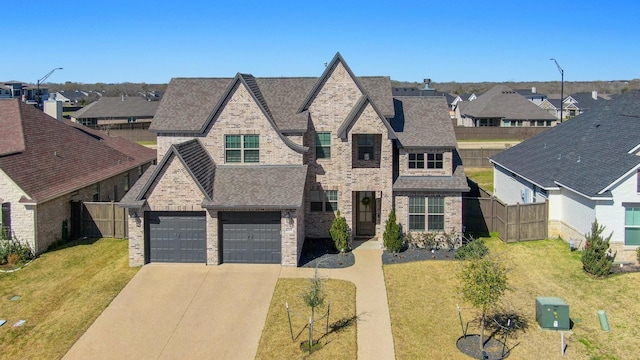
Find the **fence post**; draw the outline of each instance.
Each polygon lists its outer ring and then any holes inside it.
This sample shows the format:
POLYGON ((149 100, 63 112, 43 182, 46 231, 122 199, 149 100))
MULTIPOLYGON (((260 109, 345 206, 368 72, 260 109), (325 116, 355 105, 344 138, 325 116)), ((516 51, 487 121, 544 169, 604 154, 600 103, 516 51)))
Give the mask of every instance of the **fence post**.
POLYGON ((115 203, 113 200, 111 203, 111 211, 110 218, 112 226, 112 237, 115 238, 116 236, 116 224, 115 207, 115 203))

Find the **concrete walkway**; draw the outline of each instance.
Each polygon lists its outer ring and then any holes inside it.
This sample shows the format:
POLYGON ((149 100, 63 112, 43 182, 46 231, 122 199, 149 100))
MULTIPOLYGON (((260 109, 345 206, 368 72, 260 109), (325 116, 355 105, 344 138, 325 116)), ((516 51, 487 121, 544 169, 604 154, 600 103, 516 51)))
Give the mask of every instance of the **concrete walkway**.
MULTIPOLYGON (((353 251, 355 258, 355 265, 345 269, 318 269, 320 276, 328 278, 344 280, 353 282, 356 288, 358 360, 378 359, 382 360, 395 358, 394 348, 388 304, 381 257, 382 253, 378 241, 370 240, 359 244, 353 251)), ((309 278, 313 277, 315 269, 305 268, 293 268, 283 267, 280 276, 281 278, 296 277, 302 277, 309 278)))

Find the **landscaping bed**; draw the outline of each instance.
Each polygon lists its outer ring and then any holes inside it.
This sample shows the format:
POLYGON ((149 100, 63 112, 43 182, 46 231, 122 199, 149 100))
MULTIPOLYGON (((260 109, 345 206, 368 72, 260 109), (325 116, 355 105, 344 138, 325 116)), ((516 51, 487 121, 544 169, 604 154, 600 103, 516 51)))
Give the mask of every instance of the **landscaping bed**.
POLYGON ((343 253, 339 253, 334 246, 333 241, 329 238, 325 238, 321 239, 306 239, 302 251, 298 267, 323 268, 344 268, 352 266, 355 264, 355 259, 354 254, 350 251, 343 253))
POLYGON ((455 260, 455 255, 458 249, 441 249, 437 250, 419 249, 407 249, 398 253, 393 253, 385 250, 382 255, 382 264, 395 264, 419 261, 434 260, 455 260))

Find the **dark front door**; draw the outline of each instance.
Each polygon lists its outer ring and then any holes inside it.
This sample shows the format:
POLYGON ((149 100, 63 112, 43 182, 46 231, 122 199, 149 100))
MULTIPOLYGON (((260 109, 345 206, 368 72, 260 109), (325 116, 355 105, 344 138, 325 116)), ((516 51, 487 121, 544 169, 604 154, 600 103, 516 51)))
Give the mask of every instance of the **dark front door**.
POLYGON ((356 236, 374 236, 375 234, 376 205, 375 200, 375 192, 369 191, 363 191, 359 192, 356 192, 356 203, 355 207, 356 211, 356 236))
POLYGON ((147 231, 149 262, 172 262, 195 263, 206 263, 206 218, 204 212, 145 212, 147 218, 145 222, 147 231))
POLYGON ((219 214, 222 245, 222 263, 268 263, 281 264, 281 235, 280 212, 223 212, 219 214))

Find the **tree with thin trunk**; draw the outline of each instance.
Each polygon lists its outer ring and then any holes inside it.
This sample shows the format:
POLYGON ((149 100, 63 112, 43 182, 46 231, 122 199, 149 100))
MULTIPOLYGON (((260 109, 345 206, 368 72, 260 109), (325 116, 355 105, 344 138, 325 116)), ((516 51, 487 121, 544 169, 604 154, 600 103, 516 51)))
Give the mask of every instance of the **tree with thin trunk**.
POLYGON ((314 344, 313 341, 313 331, 315 315, 315 308, 323 305, 325 297, 324 288, 322 280, 319 275, 316 267, 314 277, 310 279, 309 287, 302 297, 306 305, 311 308, 310 326, 309 337, 309 352, 311 352, 314 344))
POLYGON ((473 259, 466 264, 458 275, 458 277, 461 282, 461 289, 464 300, 468 302, 474 307, 481 310, 481 323, 480 346, 482 351, 484 348, 484 335, 487 312, 498 304, 502 296, 508 288, 507 269, 502 263, 490 256, 485 258, 473 259))

